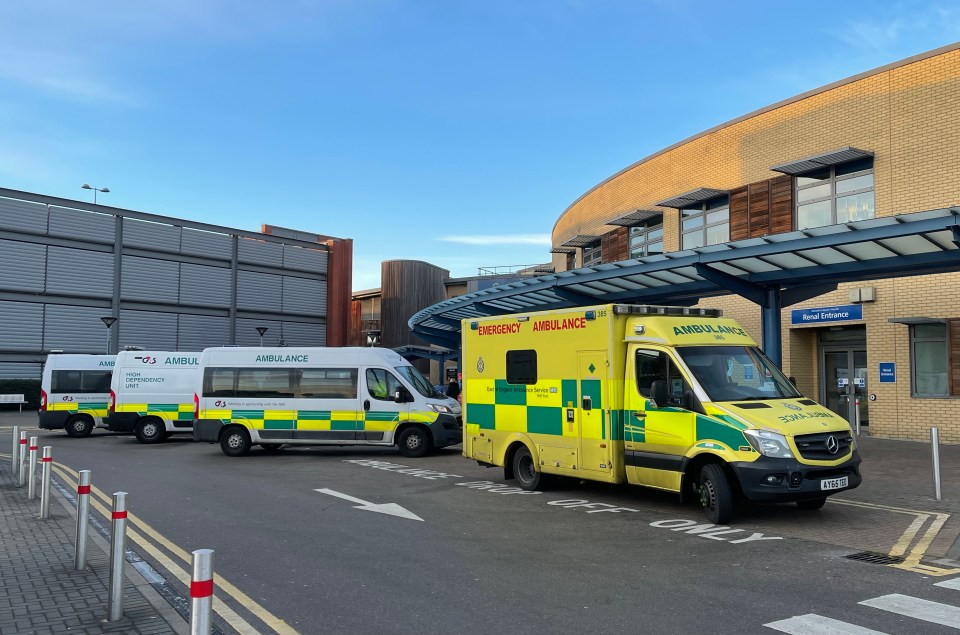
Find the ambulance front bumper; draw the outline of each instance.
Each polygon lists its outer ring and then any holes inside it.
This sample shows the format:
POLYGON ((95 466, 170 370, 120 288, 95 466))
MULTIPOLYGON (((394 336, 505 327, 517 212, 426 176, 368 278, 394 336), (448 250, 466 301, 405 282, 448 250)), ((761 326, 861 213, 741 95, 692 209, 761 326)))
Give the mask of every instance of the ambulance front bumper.
POLYGON ((210 443, 214 443, 218 441, 220 432, 224 425, 221 420, 209 420, 197 419, 193 427, 192 435, 194 441, 201 441, 210 443))
POLYGON ((738 478, 745 498, 755 502, 790 502, 820 498, 858 487, 863 480, 859 470, 861 458, 855 449, 848 460, 836 466, 815 466, 804 464, 792 459, 783 459, 764 457, 752 462, 735 462, 730 464, 738 478))
POLYGON ((432 433, 434 448, 440 448, 450 446, 462 442, 462 420, 460 417, 448 414, 439 414, 437 418, 430 427, 432 433))
POLYGON ((68 411, 40 411, 38 427, 41 429, 47 429, 51 430, 58 429, 64 429, 67 419, 72 413, 68 411))

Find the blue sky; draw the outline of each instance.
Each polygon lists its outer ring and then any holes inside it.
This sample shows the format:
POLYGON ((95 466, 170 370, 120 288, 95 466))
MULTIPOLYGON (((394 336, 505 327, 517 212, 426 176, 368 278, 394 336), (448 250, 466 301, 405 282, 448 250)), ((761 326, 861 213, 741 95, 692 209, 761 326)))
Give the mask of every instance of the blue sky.
POLYGON ((824 84, 960 40, 960 5, 948 2, 697 2, 682 0, 417 0, 169 0, 152 4, 122 0, 0 2, 0 186, 89 201, 81 183, 110 188, 98 203, 254 230, 266 223, 354 239, 354 290, 378 287, 382 259, 419 259, 449 269, 454 276, 476 275, 477 269, 549 262, 550 229, 566 207, 598 182, 647 155, 715 125, 824 84))

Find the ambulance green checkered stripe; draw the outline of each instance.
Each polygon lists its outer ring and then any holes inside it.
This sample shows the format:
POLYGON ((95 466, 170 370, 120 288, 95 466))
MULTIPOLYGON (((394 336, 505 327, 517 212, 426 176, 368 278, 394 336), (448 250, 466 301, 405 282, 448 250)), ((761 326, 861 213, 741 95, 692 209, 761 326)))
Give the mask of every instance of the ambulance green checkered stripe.
POLYGON ((737 430, 744 430, 749 427, 734 417, 730 415, 725 415, 721 414, 719 415, 713 415, 714 418, 719 419, 725 422, 737 430))
POLYGON ((296 428, 296 422, 292 420, 268 420, 263 420, 263 429, 268 430, 292 430, 296 428))
POLYGON ((233 410, 231 414, 232 418, 237 419, 264 419, 264 410, 233 410))
POLYGON ((741 430, 735 429, 727 423, 716 418, 699 415, 696 416, 696 433, 695 438, 697 442, 710 440, 719 442, 735 450, 741 446, 750 446, 741 430))
POLYGON ((107 402, 89 402, 85 403, 78 403, 78 411, 97 410, 103 410, 107 408, 107 402))
POLYGON ((179 408, 179 404, 174 403, 172 404, 164 403, 166 404, 160 404, 150 403, 146 405, 148 411, 165 412, 178 412, 179 408))
POLYGON ((531 433, 553 435, 559 436, 563 434, 563 409, 554 407, 530 406, 527 409, 527 431, 531 433))
POLYGON ((318 420, 323 421, 331 420, 331 411, 317 411, 299 410, 296 415, 297 420, 308 421, 318 420))
POLYGON ((194 418, 194 412, 178 412, 176 419, 179 421, 192 421, 194 418))
POLYGON ((562 404, 565 408, 569 404, 573 404, 573 407, 577 407, 576 404, 578 396, 577 395, 577 380, 562 380, 561 385, 561 390, 562 404))
POLYGON ((510 384, 503 380, 495 380, 495 403, 501 405, 526 405, 526 393, 528 386, 525 384, 510 384))
POLYGON ((469 416, 469 423, 477 424, 482 429, 487 429, 491 430, 496 429, 495 422, 495 405, 491 404, 472 404, 468 404, 469 416))
POLYGON ((399 417, 399 412, 366 412, 364 415, 364 419, 368 421, 396 421, 399 417))

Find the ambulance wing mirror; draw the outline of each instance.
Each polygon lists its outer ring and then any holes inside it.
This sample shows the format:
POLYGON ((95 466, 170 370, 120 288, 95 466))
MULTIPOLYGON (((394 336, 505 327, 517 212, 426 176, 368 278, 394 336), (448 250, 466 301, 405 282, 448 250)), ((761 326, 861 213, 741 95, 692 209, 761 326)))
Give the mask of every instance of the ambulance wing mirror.
POLYGON ((399 386, 396 390, 393 396, 395 402, 399 403, 403 403, 413 401, 412 396, 406 388, 399 386))
POLYGON ((667 382, 664 380, 654 380, 651 385, 651 396, 658 407, 662 407, 667 404, 668 400, 667 382))
POLYGON ((797 381, 795 377, 791 376, 788 378, 792 385, 795 387, 797 386, 797 381))

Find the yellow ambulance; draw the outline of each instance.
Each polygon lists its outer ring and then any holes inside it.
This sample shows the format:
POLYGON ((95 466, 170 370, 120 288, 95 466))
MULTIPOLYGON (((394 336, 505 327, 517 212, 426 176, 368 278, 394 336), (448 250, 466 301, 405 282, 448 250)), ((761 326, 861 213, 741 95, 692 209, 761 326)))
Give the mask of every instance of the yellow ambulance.
POLYGON ((463 455, 485 465, 504 467, 505 475, 527 490, 541 489, 554 476, 639 485, 698 497, 709 520, 719 524, 730 522, 737 499, 759 502, 795 502, 803 509, 820 509, 829 495, 857 487, 861 482, 859 454, 848 421, 800 393, 737 322, 712 309, 612 304, 463 320, 462 327, 463 455))

